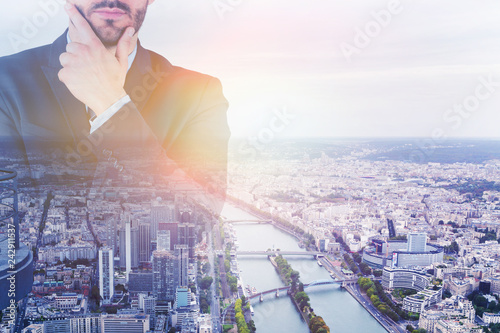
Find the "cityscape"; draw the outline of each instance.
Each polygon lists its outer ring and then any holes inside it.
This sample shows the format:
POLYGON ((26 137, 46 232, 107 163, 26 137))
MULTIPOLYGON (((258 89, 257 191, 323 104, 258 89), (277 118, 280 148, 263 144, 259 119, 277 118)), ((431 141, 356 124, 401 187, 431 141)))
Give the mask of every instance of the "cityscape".
POLYGON ((458 333, 500 332, 500 142, 492 140, 449 139, 444 142, 430 142, 423 139, 279 139, 249 154, 233 141, 229 154, 226 200, 220 215, 213 214, 195 197, 150 173, 137 173, 131 179, 110 167, 98 185, 92 177, 77 169, 63 177, 68 186, 54 186, 56 175, 50 159, 40 157, 29 171, 20 160, 2 153, 0 181, 2 188, 0 211, 0 289, 5 291, 0 300, 1 316, 0 332, 72 333, 115 332, 398 332, 458 333))

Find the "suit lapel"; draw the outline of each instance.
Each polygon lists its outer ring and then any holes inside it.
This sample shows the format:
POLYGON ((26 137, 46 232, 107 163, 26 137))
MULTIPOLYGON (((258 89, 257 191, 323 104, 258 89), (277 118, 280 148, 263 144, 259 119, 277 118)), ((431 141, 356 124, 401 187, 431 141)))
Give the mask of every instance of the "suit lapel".
POLYGON ((52 45, 49 57, 49 62, 47 66, 42 66, 42 69, 57 100, 62 112, 64 118, 70 129, 75 145, 88 135, 90 130, 90 126, 86 112, 85 105, 73 96, 64 83, 59 80, 58 74, 62 67, 59 61, 59 57, 65 50, 67 42, 66 38, 67 30, 52 45))
POLYGON ((136 56, 126 78, 125 89, 139 111, 144 116, 143 111, 145 106, 162 77, 165 73, 169 71, 171 67, 170 62, 166 65, 154 64, 150 52, 143 48, 139 42, 136 56))
POLYGON ((143 79, 147 72, 146 68, 151 68, 151 61, 148 52, 138 44, 137 54, 129 71, 127 74, 125 85, 125 89, 127 93, 130 97, 139 111, 141 111, 151 95, 152 91, 145 88, 143 83, 143 79))
MULTIPOLYGON (((64 84, 58 79, 58 74, 62 67, 59 61, 59 56, 65 51, 67 43, 67 30, 52 44, 48 61, 48 65, 41 67, 57 100, 64 118, 67 123, 72 135, 75 145, 88 136, 90 131, 90 126, 84 104, 74 97, 64 84)), ((127 93, 131 98, 138 110, 142 113, 155 88, 160 82, 165 74, 169 72, 172 68, 171 63, 161 64, 153 64, 150 53, 138 43, 137 53, 133 63, 127 75, 125 85, 125 89, 127 93)))

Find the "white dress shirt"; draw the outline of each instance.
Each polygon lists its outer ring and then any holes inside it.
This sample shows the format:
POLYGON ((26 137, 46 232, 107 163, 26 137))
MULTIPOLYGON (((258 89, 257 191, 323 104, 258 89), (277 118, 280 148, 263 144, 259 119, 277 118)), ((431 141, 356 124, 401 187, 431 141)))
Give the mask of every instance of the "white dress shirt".
MULTIPOLYGON (((130 97, 127 94, 107 109, 100 115, 96 116, 94 112, 86 105, 86 109, 89 114, 90 112, 90 119, 89 121, 91 126, 90 133, 92 133, 96 130, 112 117, 115 113, 123 107, 123 106, 131 101, 130 97)), ((133 51, 128 57, 128 65, 127 74, 130 69, 135 58, 137 53, 137 43, 133 51)), ((68 31, 67 38, 68 43, 72 42, 71 41, 68 31)))

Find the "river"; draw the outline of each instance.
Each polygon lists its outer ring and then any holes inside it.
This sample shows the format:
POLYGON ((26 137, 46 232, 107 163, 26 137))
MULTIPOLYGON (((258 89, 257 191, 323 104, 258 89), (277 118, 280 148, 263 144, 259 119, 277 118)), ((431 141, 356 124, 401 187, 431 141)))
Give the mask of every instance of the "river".
MULTIPOLYGON (((340 332, 347 333, 356 332, 385 333, 386 331, 348 292, 341 289, 339 285, 329 285, 310 288, 306 290, 311 300, 311 306, 317 315, 322 316, 332 332, 340 332)), ((269 294, 262 303, 254 303, 253 307, 255 312, 254 319, 258 333, 306 333, 310 331, 288 297, 275 298, 269 294)), ((290 251, 305 251, 299 248, 297 241, 294 237, 269 224, 250 223, 234 223, 234 227, 240 251, 265 250, 272 248, 290 251)), ((266 256, 239 256, 238 261, 243 283, 255 287, 258 292, 284 286, 274 268, 266 256)), ((285 256, 294 270, 300 271, 300 278, 303 283, 308 283, 318 280, 332 279, 327 270, 319 266, 314 258, 298 256, 285 256)), ((236 207, 226 204, 221 215, 230 220, 254 220, 257 218, 236 207)))

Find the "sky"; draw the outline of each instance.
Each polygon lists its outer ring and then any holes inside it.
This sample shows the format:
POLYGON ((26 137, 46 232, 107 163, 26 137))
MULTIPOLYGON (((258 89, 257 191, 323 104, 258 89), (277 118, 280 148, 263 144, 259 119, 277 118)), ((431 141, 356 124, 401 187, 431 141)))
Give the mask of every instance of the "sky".
MULTIPOLYGON (((500 138, 500 19, 500 2, 493 0, 474 1, 470 0, 388 0, 308 0, 156 0, 149 8, 145 23, 140 33, 141 42, 145 47, 163 55, 173 64, 218 77, 222 81, 225 95, 230 103, 228 118, 233 137, 255 137, 265 141, 283 137, 416 137, 436 138, 449 137, 500 138)), ((50 43, 62 33, 67 25, 67 18, 62 7, 63 0, 24 0, 2 4, 0 25, 0 56, 50 43), (36 29, 29 31, 26 27, 33 24, 36 29)))

